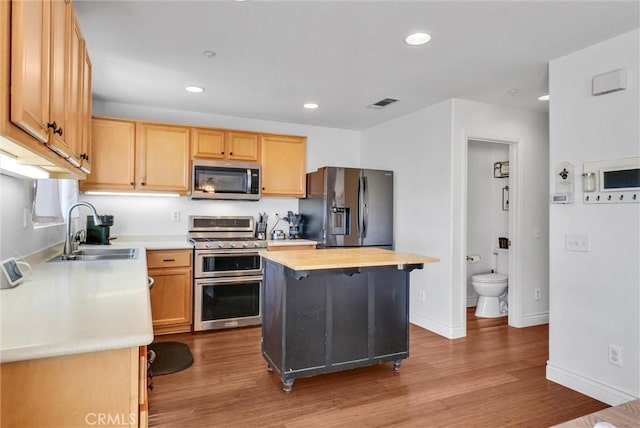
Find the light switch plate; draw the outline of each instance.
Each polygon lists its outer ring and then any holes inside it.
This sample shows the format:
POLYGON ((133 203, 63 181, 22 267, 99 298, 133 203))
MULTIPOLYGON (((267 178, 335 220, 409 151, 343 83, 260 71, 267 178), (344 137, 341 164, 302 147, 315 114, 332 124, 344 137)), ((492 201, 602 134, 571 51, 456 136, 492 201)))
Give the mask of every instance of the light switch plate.
POLYGON ((590 240, 588 235, 565 235, 565 251, 582 252, 590 252, 590 240))

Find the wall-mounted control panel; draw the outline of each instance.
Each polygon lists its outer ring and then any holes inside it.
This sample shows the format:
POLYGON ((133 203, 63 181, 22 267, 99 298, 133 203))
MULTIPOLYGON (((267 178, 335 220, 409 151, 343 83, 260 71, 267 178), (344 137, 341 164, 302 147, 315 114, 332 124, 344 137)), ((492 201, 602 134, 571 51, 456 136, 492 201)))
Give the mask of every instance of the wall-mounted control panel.
POLYGON ((584 173, 582 174, 583 202, 588 204, 611 203, 636 203, 640 202, 640 157, 634 157, 583 163, 584 173))

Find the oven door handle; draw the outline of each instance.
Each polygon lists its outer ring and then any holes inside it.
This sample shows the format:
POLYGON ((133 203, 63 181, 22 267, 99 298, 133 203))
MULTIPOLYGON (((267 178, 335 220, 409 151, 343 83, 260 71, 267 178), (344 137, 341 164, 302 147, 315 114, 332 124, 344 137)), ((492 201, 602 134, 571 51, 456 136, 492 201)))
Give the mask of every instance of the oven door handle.
POLYGON ((213 278, 205 279, 196 279, 196 284, 200 286, 205 286, 227 284, 231 284, 235 283, 252 281, 261 282, 264 278, 261 276, 238 276, 234 277, 213 278))

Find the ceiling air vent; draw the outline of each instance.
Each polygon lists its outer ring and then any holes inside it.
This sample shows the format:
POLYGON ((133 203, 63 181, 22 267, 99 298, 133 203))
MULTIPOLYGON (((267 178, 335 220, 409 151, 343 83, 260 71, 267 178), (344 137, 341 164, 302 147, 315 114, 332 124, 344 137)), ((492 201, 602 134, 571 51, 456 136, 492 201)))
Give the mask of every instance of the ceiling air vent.
POLYGON ((376 109, 380 109, 385 107, 398 101, 397 99, 390 98, 386 98, 368 106, 366 107, 369 108, 376 109))

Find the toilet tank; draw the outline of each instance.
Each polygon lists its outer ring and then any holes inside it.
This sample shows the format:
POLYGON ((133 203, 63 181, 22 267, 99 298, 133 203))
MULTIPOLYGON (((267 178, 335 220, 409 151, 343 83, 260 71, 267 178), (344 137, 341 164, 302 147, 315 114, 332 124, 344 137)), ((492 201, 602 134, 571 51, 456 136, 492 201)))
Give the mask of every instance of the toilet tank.
POLYGON ((508 250, 506 249, 497 248, 493 250, 496 254, 496 273, 508 274, 508 250))

